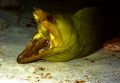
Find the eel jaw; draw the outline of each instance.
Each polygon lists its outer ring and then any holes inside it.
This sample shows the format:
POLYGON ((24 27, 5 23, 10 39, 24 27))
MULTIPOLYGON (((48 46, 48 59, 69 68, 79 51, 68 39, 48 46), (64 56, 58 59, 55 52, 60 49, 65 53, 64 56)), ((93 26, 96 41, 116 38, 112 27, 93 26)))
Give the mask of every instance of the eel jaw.
POLYGON ((18 56, 17 61, 19 63, 26 63, 34 61, 39 59, 43 57, 45 53, 45 51, 49 50, 50 46, 50 40, 48 39, 43 39, 39 38, 41 39, 33 39, 22 53, 18 56))
POLYGON ((22 53, 18 55, 17 60, 18 63, 27 63, 35 61, 40 59, 44 57, 49 54, 50 50, 52 50, 53 46, 54 46, 53 43, 54 40, 51 33, 50 37, 44 38, 40 38, 38 39, 34 37, 33 39, 28 45, 22 53))

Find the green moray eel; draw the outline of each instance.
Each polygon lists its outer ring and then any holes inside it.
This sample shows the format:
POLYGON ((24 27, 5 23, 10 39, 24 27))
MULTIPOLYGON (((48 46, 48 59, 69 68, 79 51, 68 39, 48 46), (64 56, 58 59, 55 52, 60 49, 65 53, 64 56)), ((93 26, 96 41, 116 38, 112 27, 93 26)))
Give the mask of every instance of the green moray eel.
POLYGON ((36 8, 33 12, 34 17, 38 26, 38 30, 35 35, 34 37, 23 52, 18 56, 17 61, 19 63, 25 63, 32 62, 37 60, 44 59, 50 61, 67 61, 75 58, 84 57, 93 53, 102 47, 103 44, 106 39, 112 34, 113 34, 113 28, 112 24, 113 24, 110 17, 110 13, 109 13, 103 8, 92 7, 88 7, 80 10, 76 13, 75 14, 65 13, 51 13, 41 10, 43 9, 36 8))

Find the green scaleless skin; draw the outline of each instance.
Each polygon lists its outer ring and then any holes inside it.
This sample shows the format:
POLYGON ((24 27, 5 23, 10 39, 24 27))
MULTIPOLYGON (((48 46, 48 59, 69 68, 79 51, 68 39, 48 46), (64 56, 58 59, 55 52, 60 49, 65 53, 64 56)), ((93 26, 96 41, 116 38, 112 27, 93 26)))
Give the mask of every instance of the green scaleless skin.
POLYGON ((49 13, 44 11, 40 9, 35 9, 33 13, 35 19, 38 26, 38 30, 35 35, 33 39, 28 45, 24 51, 18 56, 17 61, 19 63, 25 63, 32 62, 37 60, 44 59, 50 61, 67 61, 75 58, 84 57, 93 53, 102 47, 103 44, 106 39, 107 38, 112 34, 113 30, 112 31, 113 26, 110 24, 113 24, 109 17, 110 14, 106 12, 102 12, 102 9, 93 7, 90 7, 79 10, 77 13, 74 14, 60 13, 49 13))

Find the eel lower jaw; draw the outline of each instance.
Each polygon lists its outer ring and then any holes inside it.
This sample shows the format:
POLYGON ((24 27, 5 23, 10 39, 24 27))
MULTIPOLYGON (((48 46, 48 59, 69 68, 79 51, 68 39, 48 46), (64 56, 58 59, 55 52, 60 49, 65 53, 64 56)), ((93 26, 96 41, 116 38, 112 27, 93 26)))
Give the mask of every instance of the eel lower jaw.
POLYGON ((46 56, 53 47, 54 45, 55 40, 54 42, 54 36, 52 35, 51 34, 50 38, 45 38, 33 39, 28 45, 22 53, 20 54, 19 55, 17 59, 17 62, 20 63, 27 63, 35 61, 41 59, 41 58, 46 56))

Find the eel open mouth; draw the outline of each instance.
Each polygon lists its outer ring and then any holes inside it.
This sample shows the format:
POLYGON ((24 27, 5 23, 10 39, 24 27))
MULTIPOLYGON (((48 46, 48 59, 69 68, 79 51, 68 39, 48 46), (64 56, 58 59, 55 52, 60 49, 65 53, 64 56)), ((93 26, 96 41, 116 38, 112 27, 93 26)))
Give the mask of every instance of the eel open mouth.
POLYGON ((47 17, 48 15, 48 13, 46 14, 47 13, 39 9, 36 9, 33 13, 33 14, 38 26, 38 30, 33 39, 28 45, 22 53, 20 54, 19 55, 17 59, 17 62, 20 63, 26 63, 34 61, 40 59, 49 53, 49 49, 50 51, 51 49, 54 45, 54 36, 49 31, 44 24, 45 19, 46 20, 50 20, 52 19, 47 17))
POLYGON ((31 62, 36 60, 42 57, 43 57, 45 51, 49 49, 50 47, 50 40, 49 39, 45 39, 39 38, 41 39, 33 39, 22 53, 18 56, 17 61, 19 63, 31 62), (41 57, 40 55, 41 53, 41 57))

